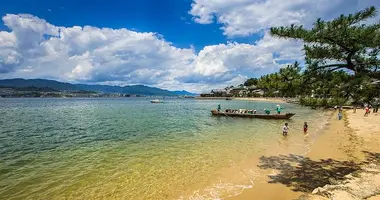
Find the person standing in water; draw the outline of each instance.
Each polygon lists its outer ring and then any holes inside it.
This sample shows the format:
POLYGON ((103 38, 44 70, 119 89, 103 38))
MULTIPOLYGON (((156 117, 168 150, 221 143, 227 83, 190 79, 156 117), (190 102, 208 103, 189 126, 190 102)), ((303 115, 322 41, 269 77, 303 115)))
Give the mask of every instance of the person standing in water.
POLYGON ((286 136, 288 134, 289 126, 288 128, 288 123, 285 123, 284 127, 283 128, 283 136, 286 136))
POLYGON ((280 114, 282 109, 280 105, 277 105, 276 111, 277 109, 277 114, 280 114))
POLYGON ((304 129, 304 134, 306 134, 308 130, 308 126, 307 122, 304 122, 303 131, 304 129))

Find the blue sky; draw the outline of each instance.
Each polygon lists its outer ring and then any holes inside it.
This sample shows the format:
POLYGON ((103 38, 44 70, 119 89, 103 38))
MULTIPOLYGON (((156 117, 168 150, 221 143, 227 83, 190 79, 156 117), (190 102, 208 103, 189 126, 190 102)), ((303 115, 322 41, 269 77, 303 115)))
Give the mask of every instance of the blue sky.
MULTIPOLYGON (((209 26, 205 26, 196 23, 192 23, 192 17, 188 12, 191 8, 191 0, 168 0, 164 1, 142 0, 112 0, 108 1, 100 0, 86 1, 64 0, 66 1, 38 0, 24 0, 20 1, 4 1, 0 9, 0 15, 3 16, 8 13, 28 13, 46 20, 50 23, 59 26, 73 26, 77 25, 82 26, 87 25, 99 27, 120 28, 125 28, 141 32, 156 32, 160 34, 167 40, 173 43, 174 47, 187 48, 193 45, 198 51, 207 45, 222 43, 226 42, 226 38, 223 35, 219 24, 213 24, 209 26)), ((7 28, 2 23, 1 27, 3 30, 7 28)))
POLYGON ((90 1, 58 0, 13 0, 1 2, 0 13, 2 20, 0 27, 0 78, 47 78, 70 82, 119 85, 136 84, 144 84, 169 89, 184 89, 196 92, 206 91, 210 89, 243 82, 246 78, 255 77, 272 72, 295 61, 303 59, 302 44, 295 41, 280 40, 270 36, 267 31, 272 26, 288 25, 292 23, 310 26, 317 17, 328 19, 344 14, 351 13, 371 5, 379 6, 380 3, 368 0, 317 0, 313 1, 299 0, 290 1, 272 0, 167 0, 160 1, 146 0, 133 1, 129 0, 94 0, 90 1))

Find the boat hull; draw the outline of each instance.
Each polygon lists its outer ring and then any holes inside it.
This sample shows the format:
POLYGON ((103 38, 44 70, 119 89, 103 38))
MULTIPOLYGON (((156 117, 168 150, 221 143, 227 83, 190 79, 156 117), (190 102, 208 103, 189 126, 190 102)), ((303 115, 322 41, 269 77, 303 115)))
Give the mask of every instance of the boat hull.
POLYGON ((149 102, 154 103, 163 103, 163 101, 157 100, 159 101, 155 100, 152 100, 149 102))
POLYGON ((212 115, 217 116, 222 116, 235 117, 248 118, 252 118, 269 119, 290 119, 293 115, 294 117, 295 113, 277 114, 253 114, 235 113, 228 113, 215 110, 211 110, 212 115))

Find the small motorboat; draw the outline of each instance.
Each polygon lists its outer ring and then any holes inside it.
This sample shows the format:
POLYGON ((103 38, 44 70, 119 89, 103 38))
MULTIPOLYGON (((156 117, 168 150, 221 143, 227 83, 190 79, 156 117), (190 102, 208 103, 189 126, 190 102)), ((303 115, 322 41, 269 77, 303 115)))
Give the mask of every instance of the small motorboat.
POLYGON ((231 97, 227 97, 226 100, 232 100, 232 98, 231 97))
POLYGON ((151 103, 163 103, 163 100, 155 99, 154 100, 150 100, 151 103))
POLYGON ((242 113, 226 112, 215 110, 211 110, 212 115, 217 116, 224 116, 233 117, 252 118, 271 119, 290 119, 293 115, 294 117, 295 113, 277 114, 258 114, 242 113))

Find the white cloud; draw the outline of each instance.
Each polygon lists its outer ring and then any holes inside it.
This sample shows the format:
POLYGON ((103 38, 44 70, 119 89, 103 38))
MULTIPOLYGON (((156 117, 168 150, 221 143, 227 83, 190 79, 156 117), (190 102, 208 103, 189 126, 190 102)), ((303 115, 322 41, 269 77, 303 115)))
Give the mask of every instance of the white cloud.
POLYGON ((204 82, 211 83, 222 83, 231 80, 236 77, 249 77, 261 75, 273 72, 277 70, 285 65, 293 63, 296 60, 302 60, 304 56, 302 51, 302 47, 301 43, 293 41, 274 38, 267 33, 265 33, 264 37, 253 45, 249 44, 231 43, 207 46, 198 53, 193 65, 193 70, 179 79, 188 83, 204 82))
POLYGON ((167 89, 185 89, 198 92, 233 84, 240 84, 248 77, 263 74, 274 71, 291 60, 302 57, 300 45, 286 40, 274 39, 267 34, 259 41, 253 44, 241 44, 233 42, 225 44, 206 46, 197 54, 192 46, 188 48, 177 48, 157 34, 148 32, 139 32, 123 29, 98 28, 89 26, 59 27, 51 24, 42 19, 29 15, 13 15, 9 14, 3 17, 4 24, 12 31, 0 31, 0 78, 12 78, 16 77, 29 78, 49 78, 64 81, 88 83, 103 83, 123 85, 130 84, 143 84, 160 87, 167 89))
POLYGON ((194 21, 201 24, 209 24, 215 21, 222 24, 222 29, 227 37, 242 36, 246 36, 266 29, 273 26, 280 26, 293 24, 299 24, 310 25, 319 17, 330 19, 344 13, 352 13, 360 9, 373 5, 380 7, 380 1, 368 0, 316 0, 312 1, 308 0, 237 0, 233 1, 225 0, 193 0, 192 7, 189 13, 194 16, 194 21))

